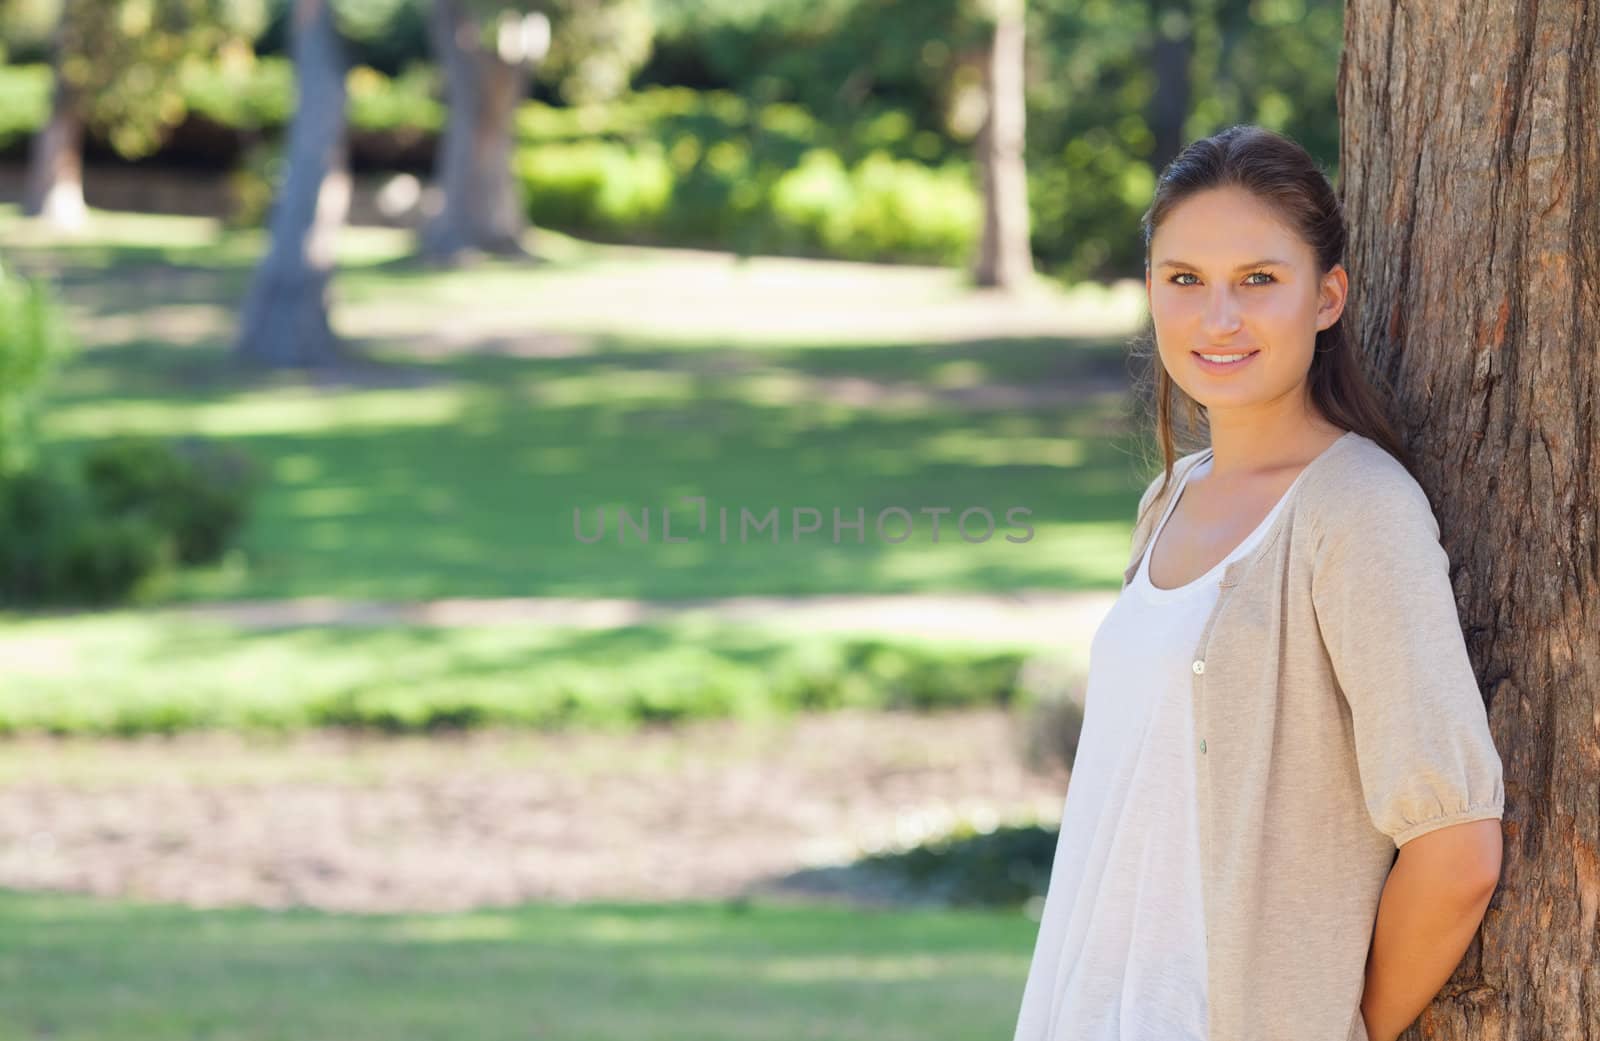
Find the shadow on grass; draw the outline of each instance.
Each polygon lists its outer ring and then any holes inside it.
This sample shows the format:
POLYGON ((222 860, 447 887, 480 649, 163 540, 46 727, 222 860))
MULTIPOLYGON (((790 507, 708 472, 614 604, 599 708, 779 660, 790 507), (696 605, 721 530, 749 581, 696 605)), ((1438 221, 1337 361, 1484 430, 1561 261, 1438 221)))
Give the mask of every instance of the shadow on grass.
POLYGON ((1045 896, 1059 833, 1036 825, 999 827, 982 834, 967 826, 952 835, 906 849, 872 854, 846 864, 804 869, 770 879, 757 888, 762 893, 862 901, 878 906, 985 907, 1015 911, 1045 896))
MULTIPOLYGON (((1100 338, 1025 336, 944 343, 835 341, 811 347, 770 337, 755 348, 708 341, 685 347, 634 336, 477 334, 459 303, 437 305, 415 337, 351 340, 341 365, 316 373, 267 373, 240 364, 215 339, 181 347, 146 333, 96 341, 64 370, 44 422, 52 449, 69 452, 120 433, 226 438, 259 460, 268 479, 232 566, 183 576, 171 594, 180 600, 325 596, 393 599, 544 595, 674 598, 758 594, 1114 588, 1138 490, 1138 440, 1128 418, 1124 345, 1100 338), (610 522, 600 542, 585 542, 576 532, 602 515, 610 522), (622 512, 649 530, 648 542, 621 536, 622 512), (972 508, 971 542, 951 530, 962 511, 972 508), (943 538, 934 542, 931 511, 945 509, 943 538), (706 499, 705 525, 686 499, 706 499), (1021 525, 1006 515, 1013 508, 1029 511, 1021 525)), ((262 241, 256 232, 205 237, 188 223, 134 218, 106 241, 16 249, 29 262, 56 262, 73 306, 106 318, 185 306, 232 308, 262 241)), ((452 278, 396 253, 392 238, 357 237, 343 289, 382 309, 452 278)), ((517 307, 536 331, 540 305, 515 267, 498 260, 451 291, 483 285, 482 308, 517 307)), ((855 293, 871 270, 850 273, 855 293)))

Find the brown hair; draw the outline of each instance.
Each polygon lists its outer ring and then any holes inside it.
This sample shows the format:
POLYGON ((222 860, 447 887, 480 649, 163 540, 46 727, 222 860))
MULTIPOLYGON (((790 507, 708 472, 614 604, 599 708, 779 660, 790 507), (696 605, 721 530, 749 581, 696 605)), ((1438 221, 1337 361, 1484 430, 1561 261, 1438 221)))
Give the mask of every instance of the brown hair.
MULTIPOLYGON (((1159 176, 1151 205, 1141 219, 1147 269, 1152 234, 1173 207, 1196 192, 1223 187, 1240 187, 1267 205, 1312 248, 1321 276, 1343 261, 1348 235, 1340 200, 1326 175, 1306 150, 1293 140, 1256 125, 1237 125, 1187 145, 1159 176)), ((1330 423, 1373 439, 1410 470, 1409 455, 1389 420, 1380 395, 1368 378, 1345 325, 1346 312, 1330 326, 1317 332, 1307 380, 1313 405, 1330 423)), ((1149 366, 1136 385, 1148 410, 1153 404, 1155 428, 1164 460, 1163 491, 1180 453, 1174 414, 1182 412, 1185 439, 1200 442, 1185 452, 1203 447, 1210 441, 1205 409, 1172 380, 1158 356, 1152 322, 1134 343, 1133 356, 1148 356, 1149 366)))

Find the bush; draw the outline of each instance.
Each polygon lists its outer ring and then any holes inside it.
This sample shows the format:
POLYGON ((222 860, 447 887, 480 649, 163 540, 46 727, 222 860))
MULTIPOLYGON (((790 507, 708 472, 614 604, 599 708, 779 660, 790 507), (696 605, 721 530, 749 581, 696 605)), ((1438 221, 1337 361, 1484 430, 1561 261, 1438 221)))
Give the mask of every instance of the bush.
POLYGON ((51 374, 72 350, 64 319, 50 290, 43 284, 0 270, 0 479, 25 469, 35 459, 35 419, 51 374))
POLYGON ((145 516, 159 529, 173 534, 178 562, 185 565, 211 563, 220 558, 246 519, 249 501, 258 482, 258 471, 241 451, 192 438, 167 443, 149 438, 129 437, 102 443, 89 450, 83 461, 83 472, 99 510, 115 516, 145 516))
POLYGON ((49 465, 12 476, 0 484, 0 602, 18 606, 67 602, 102 604, 129 597, 142 585, 167 569, 175 556, 171 536, 160 531, 148 518, 97 514, 92 498, 79 473, 49 465))
POLYGON ((256 474, 243 455, 193 441, 170 444, 137 437, 96 445, 74 467, 51 462, 16 474, 0 483, 0 602, 17 606, 63 603, 103 604, 137 598, 156 588, 177 565, 206 563, 219 558, 242 526, 256 474))
POLYGON ((733 249, 743 252, 836 256, 863 260, 962 261, 975 243, 982 212, 968 161, 957 159, 899 109, 878 110, 844 126, 830 125, 799 105, 782 101, 762 105, 730 92, 659 86, 630 94, 606 105, 561 109, 530 100, 518 110, 516 169, 532 222, 566 231, 627 241, 733 249))
POLYGON ((540 145, 517 153, 514 170, 526 194, 528 216, 534 223, 581 233, 600 233, 612 236, 630 236, 657 227, 673 196, 673 174, 659 148, 635 148, 611 142, 589 141, 540 145))
POLYGON ((959 264, 974 247, 981 222, 981 202, 965 168, 953 165, 935 169, 916 162, 895 159, 883 151, 870 154, 854 171, 846 171, 835 155, 812 150, 797 168, 779 179, 775 187, 773 204, 776 220, 784 227, 805 233, 808 238, 831 254, 853 259, 919 259, 959 264))
POLYGON ((862 859, 858 866, 867 873, 899 880, 905 895, 948 906, 989 907, 1017 907, 1046 896, 1058 832, 1035 825, 1001 827, 982 833, 970 824, 964 824, 947 835, 906 850, 876 854, 862 859))
POLYGON ((796 167, 771 161, 749 143, 735 139, 710 141, 685 133, 666 150, 654 141, 637 144, 595 140, 524 145, 514 164, 531 222, 571 233, 599 235, 617 240, 734 248, 741 251, 836 256, 850 259, 960 263, 974 246, 981 221, 981 203, 966 165, 950 164, 938 169, 876 151, 850 170, 836 152, 820 148, 808 149, 796 167))

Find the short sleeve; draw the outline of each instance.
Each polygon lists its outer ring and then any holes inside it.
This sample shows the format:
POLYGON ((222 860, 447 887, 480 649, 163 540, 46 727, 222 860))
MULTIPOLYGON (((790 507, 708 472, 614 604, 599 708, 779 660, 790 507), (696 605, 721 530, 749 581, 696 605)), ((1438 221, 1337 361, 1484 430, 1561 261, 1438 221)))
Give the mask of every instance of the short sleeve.
POLYGON ((1423 490, 1408 474, 1399 470, 1385 473, 1375 488, 1322 512, 1312 573, 1314 611, 1338 685, 1351 711, 1358 768, 1365 802, 1374 826, 1392 838, 1396 846, 1445 826, 1504 815, 1503 766, 1491 736, 1485 707, 1466 648, 1437 522, 1423 490))

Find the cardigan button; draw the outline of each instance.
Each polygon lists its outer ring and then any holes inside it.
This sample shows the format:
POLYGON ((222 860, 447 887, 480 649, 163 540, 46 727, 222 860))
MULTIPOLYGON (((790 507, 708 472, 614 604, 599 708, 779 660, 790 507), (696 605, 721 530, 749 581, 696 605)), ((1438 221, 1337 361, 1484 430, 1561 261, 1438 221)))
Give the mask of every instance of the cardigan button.
POLYGON ((1201 739, 1199 747, 1201 754, 1206 754, 1206 743, 1204 739, 1201 739))
POLYGON ((1205 664, 1203 659, 1196 659, 1192 665, 1192 669, 1195 674, 1203 674, 1205 664))

